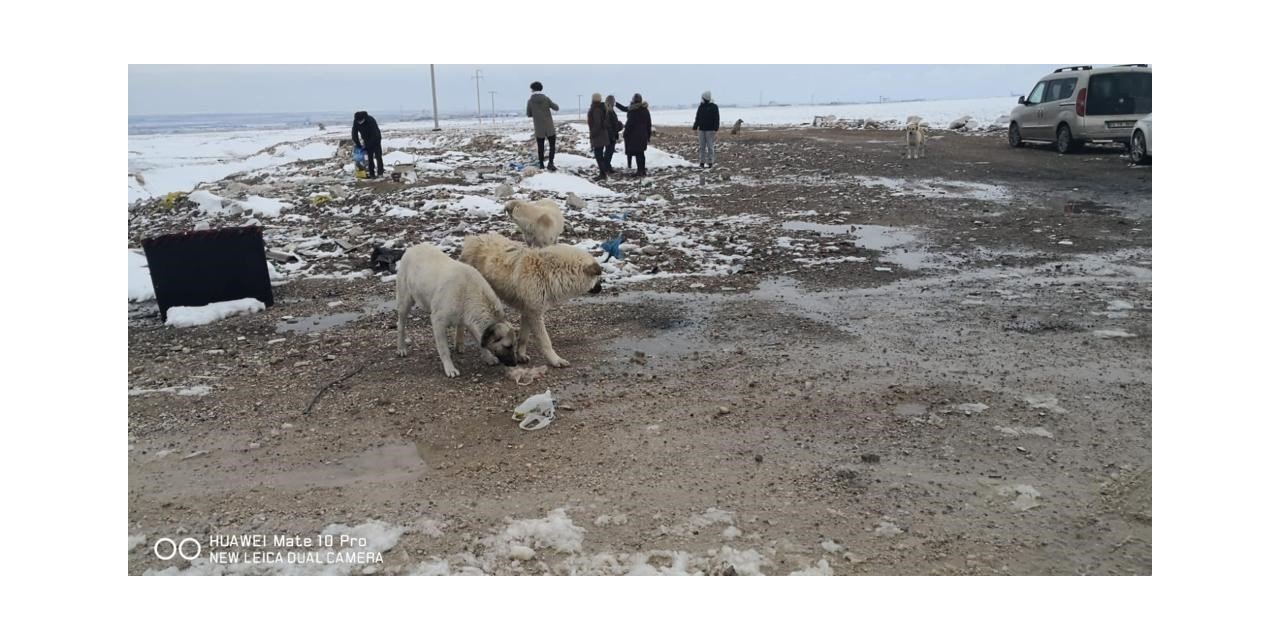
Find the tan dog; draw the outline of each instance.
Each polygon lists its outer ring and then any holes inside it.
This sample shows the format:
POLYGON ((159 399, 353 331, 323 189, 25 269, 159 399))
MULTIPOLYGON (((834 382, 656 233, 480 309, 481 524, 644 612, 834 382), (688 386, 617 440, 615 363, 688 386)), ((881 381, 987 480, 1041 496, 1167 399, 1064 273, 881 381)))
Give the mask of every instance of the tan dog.
POLYGON ((555 352, 545 326, 545 315, 547 311, 576 296, 600 290, 602 268, 589 253, 579 248, 562 244, 541 248, 531 248, 496 234, 467 237, 464 241, 460 257, 463 262, 472 266, 488 281, 499 298, 521 312, 521 327, 516 358, 521 362, 528 361, 527 349, 529 337, 536 339, 545 359, 553 366, 564 367, 570 364, 555 352))
POLYGON ((923 123, 918 120, 909 120, 906 126, 907 142, 907 159, 923 157, 925 152, 927 136, 927 130, 923 123))
POLYGON ((407 356, 406 327, 409 311, 416 305, 429 311, 438 354, 447 377, 457 377, 459 372, 451 360, 448 343, 449 327, 457 327, 456 349, 461 352, 465 330, 469 330, 480 345, 483 359, 489 364, 503 363, 509 366, 516 364, 517 331, 504 319, 503 306, 486 280, 475 268, 455 261, 430 244, 420 244, 408 249, 398 263, 396 283, 397 317, 397 354, 407 356))
POLYGON ((556 243, 564 228, 564 219, 557 201, 550 199, 545 199, 534 202, 519 200, 513 200, 506 203, 504 209, 522 233, 525 241, 530 247, 545 247, 556 243))

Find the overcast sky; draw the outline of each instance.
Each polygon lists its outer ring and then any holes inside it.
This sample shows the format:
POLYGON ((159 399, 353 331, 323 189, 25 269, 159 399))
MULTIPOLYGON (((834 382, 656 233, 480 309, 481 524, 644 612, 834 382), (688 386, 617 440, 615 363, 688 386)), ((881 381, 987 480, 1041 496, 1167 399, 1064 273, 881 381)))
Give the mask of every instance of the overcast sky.
MULTIPOLYGON (((580 93, 585 105, 591 92, 614 93, 622 102, 638 91, 654 106, 696 103, 703 90, 710 90, 719 104, 755 105, 761 100, 791 103, 925 98, 930 99, 986 97, 1025 94, 1039 77, 1055 68, 1053 64, 1027 65, 436 65, 436 76, 440 113, 474 113, 476 105, 475 69, 481 69, 481 106, 487 114, 492 99, 498 110, 522 110, 529 94, 528 83, 538 79, 562 110, 576 110, 580 93)), ((129 115, 308 112, 368 110, 375 115, 430 111, 429 65, 129 65, 129 115)))

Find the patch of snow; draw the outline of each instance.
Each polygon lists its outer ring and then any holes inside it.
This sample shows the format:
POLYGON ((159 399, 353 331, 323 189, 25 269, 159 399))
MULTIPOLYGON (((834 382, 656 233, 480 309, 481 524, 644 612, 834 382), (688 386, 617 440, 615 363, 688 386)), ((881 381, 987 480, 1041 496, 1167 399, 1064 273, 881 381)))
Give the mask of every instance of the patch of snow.
POLYGON ((1051 395, 1043 394, 1026 396, 1024 400, 1031 408, 1047 410, 1056 413, 1067 413, 1067 410, 1061 407, 1057 398, 1051 395))
POLYGON ((187 200, 197 204, 202 212, 213 214, 219 214, 223 212, 226 199, 216 195, 206 190, 196 190, 186 195, 187 200))
POLYGON ((1015 499, 1010 505, 1013 510, 1020 511, 1026 511, 1032 508, 1039 506, 1038 499, 1041 495, 1040 492, 1030 485, 1024 484, 1003 486, 997 489, 997 493, 1002 496, 1016 495, 1015 499))
POLYGON ((585 529, 575 525, 562 507, 549 512, 545 518, 518 520, 510 522, 504 530, 490 540, 490 545, 507 556, 512 545, 520 545, 536 549, 547 548, 563 553, 575 553, 580 551, 585 534, 585 529))
POLYGON ((139 250, 128 250, 129 257, 128 272, 128 301, 139 302, 155 299, 155 295, 145 255, 139 250))
POLYGON ((459 200, 451 204, 448 208, 452 210, 474 212, 490 215, 499 214, 503 212, 503 205, 494 200, 485 197, 470 195, 465 195, 459 200))
POLYGON ((189 387, 168 387, 152 389, 131 389, 127 392, 129 396, 145 395, 155 393, 166 393, 175 394, 181 396, 201 396, 206 395, 212 390, 211 387, 204 385, 198 385, 189 387))
POLYGON ((252 195, 239 204, 246 210, 253 212, 265 218, 274 218, 279 216, 284 209, 291 208, 292 204, 276 199, 252 195))
POLYGON ((518 186, 526 190, 536 190, 549 191, 562 194, 574 193, 584 198, 593 197, 617 197, 619 194, 582 178, 561 172, 552 173, 548 172, 543 172, 531 177, 522 179, 518 186))
POLYGON ((1135 334, 1129 332, 1124 330, 1116 329, 1101 329, 1092 331, 1093 336, 1103 338, 1126 338, 1135 337, 1135 334))
POLYGON ((236 300, 217 302, 197 307, 190 307, 180 306, 170 307, 167 312, 166 325, 178 328, 185 328, 203 325, 234 316, 259 312, 265 310, 265 304, 255 298, 245 298, 236 300))
POLYGON ((1052 439, 1054 437, 1052 433, 1042 427, 1037 427, 1029 428, 1018 426, 1009 427, 999 426, 994 426, 993 429, 1003 434, 1016 436, 1027 435, 1033 435, 1052 439))
POLYGON ((833 572, 827 560, 822 559, 815 565, 809 568, 791 572, 789 575, 794 576, 832 576, 833 572))

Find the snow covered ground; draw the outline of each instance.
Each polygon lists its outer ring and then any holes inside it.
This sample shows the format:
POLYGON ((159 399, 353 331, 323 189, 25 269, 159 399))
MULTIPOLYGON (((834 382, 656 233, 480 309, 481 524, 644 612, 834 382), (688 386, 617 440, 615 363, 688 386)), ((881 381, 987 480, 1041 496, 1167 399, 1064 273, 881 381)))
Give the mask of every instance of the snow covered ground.
POLYGON ((217 302, 197 307, 188 307, 180 306, 170 307, 167 312, 166 325, 177 328, 187 328, 206 324, 237 315, 260 312, 265 309, 265 304, 253 297, 236 300, 217 302))
MULTIPOLYGON (((336 153, 338 143, 350 135, 344 128, 320 132, 314 128, 129 136, 129 203, 178 191, 190 191, 203 183, 217 181, 239 172, 280 166, 296 161, 329 158, 336 153)), ((747 127, 807 125, 817 116, 833 115, 844 119, 869 118, 900 123, 915 114, 934 128, 943 128, 954 119, 967 115, 984 125, 996 122, 1000 116, 1007 116, 1015 103, 1012 97, 846 105, 802 105, 767 107, 721 107, 721 121, 726 128, 741 117, 747 127)), ((421 154, 396 152, 405 147, 431 149, 440 138, 429 135, 434 123, 427 121, 399 123, 384 122, 384 163, 421 162, 421 154)), ((528 142, 531 128, 528 118, 502 118, 481 123, 467 119, 443 120, 440 127, 451 131, 463 129, 505 134, 511 142, 528 142)), ((653 110, 654 125, 691 126, 695 109, 653 110)), ((648 167, 687 166, 688 162, 658 150, 647 154, 648 167)), ((556 122, 580 122, 575 109, 563 108, 556 122)), ((625 156, 619 153, 614 159, 614 166, 625 166, 625 156)), ((582 161, 565 159, 564 168, 582 161)), ((584 161, 593 163, 588 149, 584 161)))

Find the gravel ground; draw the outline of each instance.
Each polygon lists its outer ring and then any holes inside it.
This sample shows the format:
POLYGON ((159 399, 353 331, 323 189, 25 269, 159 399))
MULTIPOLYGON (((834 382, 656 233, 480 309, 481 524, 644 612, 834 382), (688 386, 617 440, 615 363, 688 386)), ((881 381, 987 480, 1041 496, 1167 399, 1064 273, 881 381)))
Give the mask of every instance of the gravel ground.
MULTIPOLYGON (((1097 147, 1064 157, 1045 148, 1008 149, 1002 137, 933 132, 927 159, 906 161, 902 132, 800 128, 722 131, 715 168, 652 168, 650 180, 622 177, 602 185, 621 194, 569 212, 565 241, 587 247, 622 232, 626 255, 600 295, 577 299, 548 315, 557 351, 574 364, 524 388, 468 351, 454 358, 463 376, 444 378, 423 316, 414 315, 409 358, 394 357, 394 283, 365 270, 371 247, 433 241, 452 249, 467 232, 515 232, 502 216, 459 206, 463 195, 490 198, 499 182, 513 182, 521 198, 554 194, 521 188, 509 164, 526 157, 528 144, 512 136, 450 132, 404 150, 431 165, 410 184, 353 182, 335 160, 300 162, 219 182, 208 191, 233 197, 251 190, 295 204, 266 222, 268 247, 294 255, 276 264, 275 306, 190 330, 164 327, 152 303, 131 304, 129 326, 129 571, 184 573, 358 573, 616 574, 627 573, 784 574, 1151 574, 1151 168, 1130 166, 1119 148, 1097 147), (311 535, 359 529, 381 561, 315 566, 159 560, 151 550, 155 539, 225 535, 311 535), (557 399, 557 418, 544 430, 524 433, 510 418, 514 405, 549 388, 557 399), (318 188, 339 197, 312 204, 318 188)), ((149 202, 130 208, 130 245, 153 233, 240 222, 256 214, 210 214, 191 202, 149 202)), ((653 144, 677 157, 698 158, 693 131, 662 128, 653 144)), ((580 133, 566 126, 561 148, 575 148, 580 133)))

